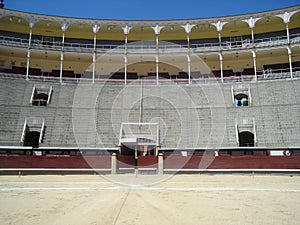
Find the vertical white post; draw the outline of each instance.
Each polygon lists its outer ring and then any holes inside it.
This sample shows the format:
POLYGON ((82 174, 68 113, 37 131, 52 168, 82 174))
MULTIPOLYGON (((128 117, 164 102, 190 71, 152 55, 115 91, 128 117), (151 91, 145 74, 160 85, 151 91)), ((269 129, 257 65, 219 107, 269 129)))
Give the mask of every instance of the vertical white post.
POLYGON ((128 61, 127 56, 125 53, 124 59, 124 63, 125 65, 124 70, 124 74, 125 78, 124 76, 125 82, 126 85, 127 83, 127 63, 128 63, 127 59, 128 61))
POLYGON ((156 59, 156 83, 158 86, 159 82, 159 58, 157 54, 156 59))
POLYGON ((30 79, 29 78, 29 75, 30 61, 31 44, 32 36, 32 31, 34 24, 35 23, 31 23, 29 24, 30 28, 29 38, 28 45, 27 58, 26 73, 26 80, 30 79))
POLYGON ((252 46, 254 49, 255 45, 254 34, 254 30, 255 29, 251 28, 251 32, 252 42, 252 46))
POLYGON ((66 24, 65 24, 61 27, 62 29, 62 46, 61 50, 60 63, 60 82, 62 82, 63 68, 64 51, 64 42, 65 36, 66 24))
POLYGON ((292 14, 288 12, 286 12, 282 15, 281 15, 283 20, 286 25, 287 41, 288 44, 290 44, 290 38, 289 29, 289 25, 288 25, 290 21, 290 18, 292 14))
POLYGON ((130 31, 131 27, 130 28, 127 24, 126 26, 122 27, 125 37, 125 45, 124 56, 125 72, 124 77, 125 75, 124 79, 124 83, 127 84, 127 61, 128 45, 128 35, 130 31), (126 58, 126 63, 125 60, 125 56, 126 58))
POLYGON ((191 61, 189 53, 187 56, 188 70, 188 84, 191 84, 191 61))
POLYGON ((290 47, 289 46, 287 47, 288 53, 289 62, 290 72, 290 78, 293 79, 293 75, 292 60, 292 51, 290 47))
POLYGON ((128 42, 128 33, 125 33, 125 49, 124 62, 125 66, 124 64, 125 68, 124 75, 124 81, 126 85, 127 83, 127 58, 128 42))
POLYGON ((128 46, 128 33, 125 33, 125 56, 127 54, 128 46))
POLYGON ((219 52, 220 66, 221 80, 222 84, 224 82, 223 71, 223 55, 220 53, 219 52))
POLYGON ((249 27, 251 30, 252 44, 253 49, 255 47, 254 32, 255 22, 256 22, 254 18, 252 17, 247 21, 249 26, 249 27))
POLYGON ((95 81, 95 73, 96 59, 96 53, 94 50, 93 55, 92 62, 93 60, 92 65, 92 83, 96 82, 95 81))
POLYGON ((60 82, 62 82, 63 68, 63 59, 64 55, 62 50, 61 52, 60 57, 60 82))
POLYGON ((26 73, 26 80, 30 79, 29 78, 29 74, 30 62, 30 49, 28 48, 27 54, 27 58, 26 73))
POLYGON ((159 36, 158 35, 160 34, 156 34, 156 52, 157 56, 159 52, 159 36))
POLYGON ((288 23, 286 23, 286 27, 287 37, 287 43, 290 44, 290 40, 289 27, 288 23))
POLYGON ((158 39, 158 34, 156 34, 156 84, 158 84, 159 74, 159 70, 158 72, 159 68, 158 66, 159 60, 159 49, 158 42, 159 44, 158 39))
POLYGON ((152 27, 154 30, 156 37, 156 62, 155 60, 156 64, 156 83, 158 86, 159 82, 159 38, 160 30, 163 28, 157 25, 154 27, 152 27))
POLYGON ((93 53, 93 58, 92 73, 92 83, 96 82, 95 81, 95 71, 96 55, 96 48, 97 38, 96 40, 97 36, 97 26, 96 24, 93 28, 94 38, 93 53))
POLYGON ((221 52, 222 50, 222 42, 221 35, 221 31, 218 32, 219 46, 221 52))
POLYGON ((256 53, 254 50, 252 51, 253 61, 254 70, 255 82, 257 79, 257 70, 256 57, 256 53))

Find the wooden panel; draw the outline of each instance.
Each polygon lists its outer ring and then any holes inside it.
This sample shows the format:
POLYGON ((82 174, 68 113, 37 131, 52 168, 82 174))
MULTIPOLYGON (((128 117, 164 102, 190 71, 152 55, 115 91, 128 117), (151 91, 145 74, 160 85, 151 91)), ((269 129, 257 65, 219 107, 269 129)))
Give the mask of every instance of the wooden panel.
POLYGON ((0 156, 0 168, 84 168, 107 169, 111 169, 111 156, 83 156, 85 157, 79 156, 0 156))
POLYGON ((138 168, 157 168, 158 166, 158 157, 156 156, 139 156, 138 159, 138 168))
POLYGON ((259 155, 255 156, 221 156, 210 158, 206 161, 208 162, 213 161, 209 163, 203 168, 204 162, 203 164, 202 156, 194 156, 188 157, 178 156, 174 156, 164 157, 164 168, 166 169, 212 169, 300 169, 300 155, 284 156, 263 156, 259 155))
POLYGON ((119 168, 134 168, 135 164, 135 160, 134 156, 130 156, 120 155, 117 157, 118 163, 117 161, 118 167, 119 168))

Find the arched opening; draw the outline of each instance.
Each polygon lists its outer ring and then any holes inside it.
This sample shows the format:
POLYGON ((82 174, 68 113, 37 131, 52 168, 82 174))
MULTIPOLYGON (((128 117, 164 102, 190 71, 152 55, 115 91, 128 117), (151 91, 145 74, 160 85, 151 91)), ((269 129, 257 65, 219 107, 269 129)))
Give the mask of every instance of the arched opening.
POLYGON ((234 97, 234 105, 237 107, 244 106, 248 106, 249 104, 249 102, 248 95, 244 94, 236 94, 234 97))
POLYGON ((29 146, 37 148, 39 147, 39 144, 40 132, 36 131, 31 131, 26 134, 24 142, 24 146, 29 146))
POLYGON ((239 146, 242 147, 254 147, 254 134, 248 131, 244 131, 239 133, 239 146))

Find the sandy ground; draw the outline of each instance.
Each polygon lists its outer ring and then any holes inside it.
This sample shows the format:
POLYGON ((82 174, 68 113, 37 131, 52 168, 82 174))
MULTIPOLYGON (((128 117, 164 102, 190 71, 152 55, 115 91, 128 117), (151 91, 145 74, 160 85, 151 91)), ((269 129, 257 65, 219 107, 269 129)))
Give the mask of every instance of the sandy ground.
POLYGON ((252 175, 231 175, 178 175, 174 176, 128 175, 103 176, 95 175, 66 175, 0 176, 0 224, 63 224, 78 225, 101 224, 105 225, 114 224, 122 224, 126 225, 141 224, 220 224, 285 224, 289 225, 300 224, 300 176, 252 175))

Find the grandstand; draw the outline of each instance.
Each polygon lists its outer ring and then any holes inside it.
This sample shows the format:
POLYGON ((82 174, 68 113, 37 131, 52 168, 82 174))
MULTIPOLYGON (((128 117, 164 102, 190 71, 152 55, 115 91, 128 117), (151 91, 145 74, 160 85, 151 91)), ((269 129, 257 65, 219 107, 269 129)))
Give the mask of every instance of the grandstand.
POLYGON ((71 18, 34 14, 0 8, 0 171, 49 170, 55 169, 81 171, 95 171, 113 173, 136 170, 160 173, 177 171, 262 170, 298 171, 300 167, 300 89, 300 6, 258 13, 217 18, 158 21, 126 21, 71 18))

